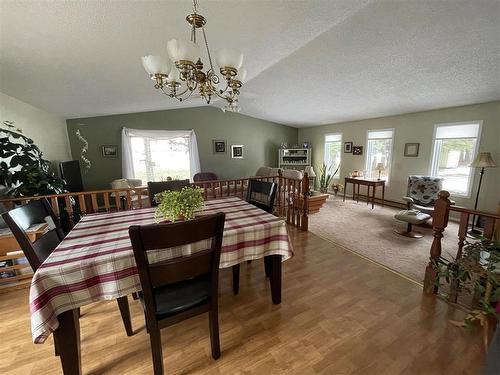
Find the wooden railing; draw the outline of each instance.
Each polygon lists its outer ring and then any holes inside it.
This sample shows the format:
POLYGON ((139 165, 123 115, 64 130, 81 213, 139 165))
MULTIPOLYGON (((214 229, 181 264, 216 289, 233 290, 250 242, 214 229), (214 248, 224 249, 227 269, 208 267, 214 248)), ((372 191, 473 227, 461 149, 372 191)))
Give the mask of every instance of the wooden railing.
MULTIPOLYGON (((462 250, 465 244, 472 222, 477 216, 481 216, 485 222, 481 237, 490 240, 494 237, 495 228, 500 222, 500 215, 467 209, 462 207, 452 206, 449 199, 450 193, 442 190, 439 194, 439 199, 435 202, 433 218, 433 235, 434 237, 430 252, 430 261, 425 270, 424 289, 427 293, 438 293, 437 275, 433 265, 437 261, 441 258, 443 232, 447 229, 450 212, 456 212, 459 216, 459 227, 457 235, 458 240, 455 259, 460 259, 462 255, 462 250)), ((456 302, 457 297, 456 292, 456 288, 451 284, 449 297, 452 302, 456 302)))
MULTIPOLYGON (((32 200, 43 198, 48 199, 55 213, 60 217, 65 216, 69 223, 69 228, 74 226, 80 215, 99 212, 107 212, 115 210, 128 210, 151 206, 148 187, 141 186, 132 188, 100 190, 84 192, 78 192, 38 196, 0 199, 7 209, 11 209, 16 205, 25 204, 32 200)), ((245 199, 249 179, 254 179, 278 183, 278 188, 274 211, 275 215, 285 218, 288 223, 303 230, 308 231, 308 209, 309 181, 306 173, 301 180, 285 178, 280 171, 279 175, 262 177, 258 176, 238 179, 192 182, 191 185, 203 188, 205 200, 235 196, 245 199)))

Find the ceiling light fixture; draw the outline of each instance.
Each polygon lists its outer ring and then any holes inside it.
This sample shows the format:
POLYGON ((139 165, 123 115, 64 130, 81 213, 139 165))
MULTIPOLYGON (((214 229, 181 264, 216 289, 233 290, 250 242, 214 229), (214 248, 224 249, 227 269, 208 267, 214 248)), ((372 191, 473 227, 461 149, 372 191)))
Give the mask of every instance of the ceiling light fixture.
POLYGON ((191 25, 191 37, 190 42, 172 39, 167 42, 167 51, 168 57, 150 55, 142 57, 143 67, 155 83, 154 87, 160 90, 166 95, 182 102, 188 99, 196 90, 208 105, 214 96, 227 100, 227 105, 221 110, 226 111, 239 112, 238 96, 246 76, 246 69, 242 67, 243 61, 243 54, 238 51, 227 49, 220 50, 216 55, 216 62, 224 82, 222 82, 214 69, 204 27, 206 23, 206 18, 199 14, 197 0, 193 0, 193 13, 187 16, 186 21, 191 25), (206 72, 202 71, 204 66, 201 60, 200 48, 197 44, 197 29, 201 29, 209 63, 209 68, 206 72))

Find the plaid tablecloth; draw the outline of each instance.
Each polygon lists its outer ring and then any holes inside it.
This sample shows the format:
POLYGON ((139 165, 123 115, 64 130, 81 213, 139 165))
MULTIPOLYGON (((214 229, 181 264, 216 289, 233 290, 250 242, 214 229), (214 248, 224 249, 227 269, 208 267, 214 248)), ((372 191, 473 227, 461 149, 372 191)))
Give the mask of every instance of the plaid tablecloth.
MULTIPOLYGON (((50 333, 58 327, 57 314, 101 300, 109 300, 128 295, 141 289, 138 275, 128 233, 129 226, 154 223, 153 213, 154 207, 135 210, 96 214, 84 216, 35 273, 32 282, 30 292, 30 303, 32 334, 34 343, 43 343, 50 333)), ((219 268, 229 267, 247 260, 258 259, 268 255, 283 255, 283 261, 292 256, 285 222, 280 219, 257 208, 236 197, 206 201, 202 215, 225 212, 226 217, 219 268)), ((154 256, 154 261, 168 259, 194 252, 200 249, 196 245, 158 251, 154 256)))

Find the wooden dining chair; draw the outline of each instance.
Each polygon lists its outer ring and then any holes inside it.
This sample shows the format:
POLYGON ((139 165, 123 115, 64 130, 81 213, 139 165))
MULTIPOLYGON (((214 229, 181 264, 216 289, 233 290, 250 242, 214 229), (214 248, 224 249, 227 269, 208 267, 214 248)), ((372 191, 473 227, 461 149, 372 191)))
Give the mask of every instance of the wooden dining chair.
POLYGON ((250 178, 248 185, 246 200, 249 203, 269 213, 273 214, 274 203, 276 195, 277 189, 277 184, 269 182, 251 179, 250 178))
POLYGON ((139 226, 135 225, 129 228, 129 233, 138 270, 142 289, 140 296, 145 312, 146 327, 149 334, 155 375, 163 374, 163 361, 161 337, 160 333, 161 329, 205 312, 209 312, 209 325, 212 357, 217 360, 220 356, 220 349, 218 319, 218 282, 220 255, 225 217, 224 213, 204 216, 190 221, 139 226), (209 240, 207 248, 185 256, 181 256, 168 260, 157 262, 151 262, 147 254, 152 250, 171 251, 169 248, 192 244, 205 240, 209 240))
POLYGON ((190 182, 188 178, 183 180, 173 180, 167 181, 151 182, 153 181, 148 182, 148 188, 150 199, 150 203, 153 208, 158 205, 155 199, 155 195, 164 191, 179 191, 185 187, 190 186, 190 182))
MULTIPOLYGON (((30 265, 35 272, 65 237, 61 227, 60 222, 46 199, 38 199, 2 214, 2 217, 9 227, 19 244, 30 265), (37 224, 47 224, 47 231, 33 243, 26 233, 28 229, 37 224)), ((118 304, 126 331, 128 337, 133 335, 127 296, 117 298, 118 304)), ((57 353, 57 343, 56 345, 56 355, 57 353)))

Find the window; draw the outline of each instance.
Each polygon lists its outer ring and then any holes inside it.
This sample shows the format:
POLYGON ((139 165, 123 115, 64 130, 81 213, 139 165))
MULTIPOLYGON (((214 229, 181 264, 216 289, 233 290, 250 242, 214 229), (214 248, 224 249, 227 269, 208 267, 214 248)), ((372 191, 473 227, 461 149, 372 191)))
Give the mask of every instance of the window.
POLYGON ((190 179, 190 173, 189 142, 189 137, 180 137, 169 139, 157 139, 146 137, 131 137, 132 151, 132 155, 134 170, 134 178, 141 179, 144 181, 159 181, 166 180, 168 176, 174 179, 190 179))
POLYGON ((369 130, 367 136, 367 142, 365 168, 366 174, 368 178, 379 178, 379 166, 383 166, 383 170, 380 170, 380 178, 388 182, 390 177, 391 160, 392 156, 393 140, 394 129, 385 129, 383 130, 369 130))
POLYGON ((335 134, 326 134, 325 136, 324 161, 327 166, 331 166, 333 173, 337 169, 340 164, 341 160, 342 144, 342 133, 337 133, 335 134))
POLYGON ((472 174, 472 170, 469 166, 474 159, 477 153, 477 147, 481 126, 481 122, 467 123, 441 124, 435 125, 433 155, 431 165, 431 175, 444 178, 443 185, 443 189, 455 195, 470 196, 472 174))
POLYGON ((173 179, 180 179, 189 178, 200 171, 200 165, 196 137, 194 130, 154 130, 132 129, 123 127, 122 130, 122 174, 123 178, 136 178, 146 181, 157 181, 166 180, 169 176, 173 179))

